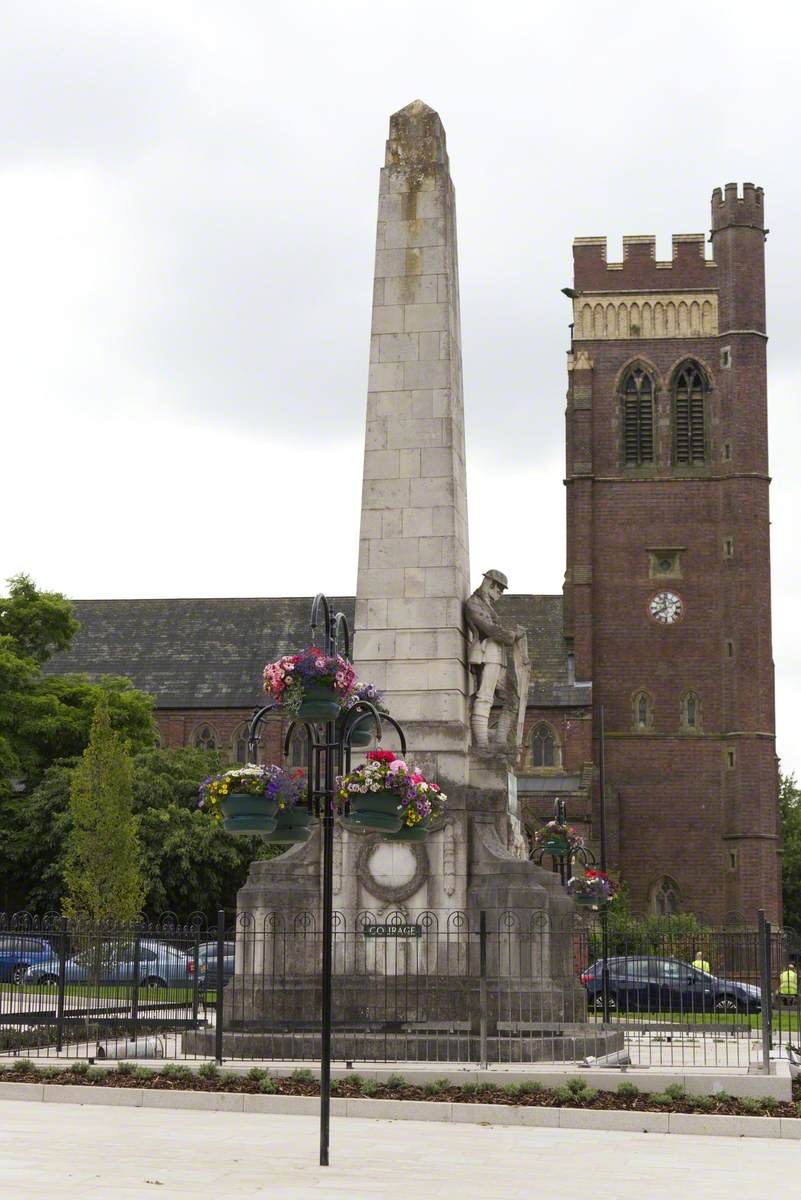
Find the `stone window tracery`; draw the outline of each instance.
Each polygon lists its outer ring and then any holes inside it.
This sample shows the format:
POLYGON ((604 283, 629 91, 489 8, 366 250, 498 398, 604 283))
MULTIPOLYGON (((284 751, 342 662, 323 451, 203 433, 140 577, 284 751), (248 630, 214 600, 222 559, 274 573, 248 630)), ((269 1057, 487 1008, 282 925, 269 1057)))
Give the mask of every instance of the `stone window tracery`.
POLYGON ((250 761, 248 753, 248 725, 243 723, 234 733, 232 739, 232 756, 234 761, 238 764, 243 765, 250 761))
POLYGON ((633 725, 636 730, 645 730, 653 727, 653 703, 650 695, 646 690, 642 690, 635 693, 632 700, 633 706, 633 725))
POLYGON ((296 729, 293 733, 289 746, 288 761, 289 766, 295 768, 300 767, 308 771, 309 763, 308 740, 304 731, 300 729, 296 729))
POLYGON ((535 768, 552 767, 557 767, 561 765, 561 750, 553 728, 545 722, 539 722, 532 731, 530 740, 532 764, 535 768))
POLYGON ((696 732, 700 730, 701 724, 701 702, 696 692, 689 691, 684 693, 681 700, 681 725, 684 730, 688 732, 696 732))
POLYGON ((194 747, 198 749, 207 750, 217 750, 219 743, 219 739, 217 734, 213 727, 208 724, 202 724, 196 731, 193 739, 194 747))
POLYGON ((665 917, 673 915, 679 911, 679 892, 678 885, 669 876, 663 876, 652 887, 650 900, 651 910, 656 916, 665 917))

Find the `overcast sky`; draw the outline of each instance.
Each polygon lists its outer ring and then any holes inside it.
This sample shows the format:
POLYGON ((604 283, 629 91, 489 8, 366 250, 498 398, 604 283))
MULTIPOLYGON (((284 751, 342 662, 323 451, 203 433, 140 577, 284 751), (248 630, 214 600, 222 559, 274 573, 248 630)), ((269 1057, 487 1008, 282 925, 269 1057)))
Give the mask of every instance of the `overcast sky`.
POLYGON ((782 4, 692 3, 632 8, 610 3, 456 2, 164 0, 13 0, 4 5, 0 41, 0 184, 3 447, 0 578, 25 570, 41 585, 79 598, 350 593, 355 582, 377 189, 389 114, 419 96, 439 111, 445 126, 457 194, 473 574, 493 564, 507 571, 513 591, 559 592, 564 572, 563 419, 569 306, 559 289, 570 282, 572 237, 607 233, 611 259, 620 257, 622 233, 656 233, 658 258, 670 258, 670 233, 708 230, 711 188, 749 179, 765 187, 767 223, 774 629, 780 755, 786 768, 801 769, 792 713, 801 710, 801 653, 795 627, 801 594, 798 548, 801 365, 797 313, 801 255, 797 7, 782 4))

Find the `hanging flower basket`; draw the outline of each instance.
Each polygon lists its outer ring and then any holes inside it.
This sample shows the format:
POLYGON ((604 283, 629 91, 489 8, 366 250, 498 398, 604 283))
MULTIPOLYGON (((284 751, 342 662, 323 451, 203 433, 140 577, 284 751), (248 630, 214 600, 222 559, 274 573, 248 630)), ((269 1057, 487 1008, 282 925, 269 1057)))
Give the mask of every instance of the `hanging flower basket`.
POLYGON ((534 848, 548 854, 557 859, 563 859, 575 853, 584 846, 583 840, 576 832, 574 828, 553 819, 534 834, 534 848))
POLYGON ((341 705, 334 686, 312 681, 303 686, 301 702, 297 711, 297 717, 302 720, 315 721, 329 721, 336 720, 341 711, 341 705))
POLYGON ((596 869, 588 868, 585 875, 573 877, 568 881, 567 890, 577 904, 597 911, 606 907, 615 897, 615 888, 605 872, 596 869))
POLYGON ((428 822, 444 810, 446 798, 437 785, 428 783, 423 776, 389 750, 368 751, 366 763, 338 781, 338 801, 344 827, 381 832, 391 840, 422 841, 428 833, 428 822), (412 831, 416 826, 422 826, 414 836, 405 835, 404 830, 412 831))
MULTIPOLYGON (((373 684, 357 682, 350 697, 345 703, 339 719, 337 733, 340 737, 344 735, 345 725, 349 712, 361 701, 367 701, 383 715, 388 711, 382 694, 373 684)), ((349 744, 352 748, 363 748, 370 745, 376 738, 376 730, 374 716, 368 711, 362 709, 360 721, 355 719, 350 731, 349 744)))
POLYGON ((279 809, 276 819, 274 830, 270 837, 270 842, 278 844, 288 844, 305 843, 311 838, 314 818, 306 803, 299 804, 279 809))
POLYGON ((265 795, 258 795, 243 793, 230 793, 219 801, 223 826, 226 832, 253 836, 267 836, 272 834, 275 828, 278 808, 277 801, 268 799, 265 795))
POLYGON ((302 843, 308 841, 311 835, 314 818, 309 806, 305 771, 301 768, 297 768, 290 772, 281 767, 273 766, 268 768, 269 779, 268 786, 268 794, 275 797, 278 807, 274 830, 269 839, 271 843, 282 844, 302 843))
POLYGON ((426 840, 430 831, 431 820, 431 816, 422 818, 417 824, 409 825, 404 823, 398 831, 394 833, 390 833, 386 835, 386 841, 411 843, 418 842, 422 842, 426 840))
POLYGON ((317 647, 310 647, 301 654, 285 656, 265 666, 263 671, 264 691, 282 705, 288 714, 301 720, 316 721, 335 721, 351 695, 356 683, 356 675, 352 664, 340 655, 328 656, 317 647))
POLYGON ((247 764, 208 778, 200 785, 198 807, 207 811, 222 824, 226 832, 249 836, 261 836, 271 840, 280 812, 296 805, 305 796, 306 786, 303 771, 288 774, 282 767, 253 764, 247 764))

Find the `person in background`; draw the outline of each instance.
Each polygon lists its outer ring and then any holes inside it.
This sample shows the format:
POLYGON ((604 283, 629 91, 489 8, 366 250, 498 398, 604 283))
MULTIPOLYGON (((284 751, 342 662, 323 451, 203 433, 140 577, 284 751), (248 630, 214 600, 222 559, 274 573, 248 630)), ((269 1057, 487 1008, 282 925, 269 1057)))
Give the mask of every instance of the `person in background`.
POLYGON ((780 973, 779 980, 779 993, 780 1003, 786 1005, 792 1005, 796 1003, 798 998, 798 975, 795 963, 789 960, 785 970, 780 973))
POLYGON ((696 949, 692 965, 695 968, 704 971, 709 974, 711 970, 709 962, 704 958, 703 953, 700 949, 696 949))

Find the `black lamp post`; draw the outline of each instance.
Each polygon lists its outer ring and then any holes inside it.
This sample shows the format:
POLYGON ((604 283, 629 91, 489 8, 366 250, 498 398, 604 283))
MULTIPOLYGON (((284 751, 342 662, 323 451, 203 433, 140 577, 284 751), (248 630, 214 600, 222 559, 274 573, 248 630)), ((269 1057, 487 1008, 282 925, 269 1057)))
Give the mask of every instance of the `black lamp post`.
MULTIPOLYGON (((329 1165, 333 947, 333 850, 336 778, 351 771, 351 738, 356 727, 372 723, 377 740, 382 740, 382 723, 390 724, 399 736, 402 755, 406 753, 405 737, 399 724, 388 714, 382 713, 369 701, 359 700, 338 720, 317 721, 295 720, 289 725, 284 742, 284 757, 288 755, 293 734, 298 727, 304 727, 309 752, 308 769, 308 806, 320 822, 323 866, 322 883, 321 1039, 320 1110, 320 1165, 329 1165)), ((313 642, 318 629, 322 626, 324 652, 328 658, 340 653, 349 659, 351 652, 350 632, 345 616, 340 612, 332 614, 327 598, 320 592, 313 601, 310 620, 313 642)), ((249 727, 248 752, 252 761, 256 760, 261 726, 267 713, 276 708, 274 702, 260 707, 255 711, 249 727)))

